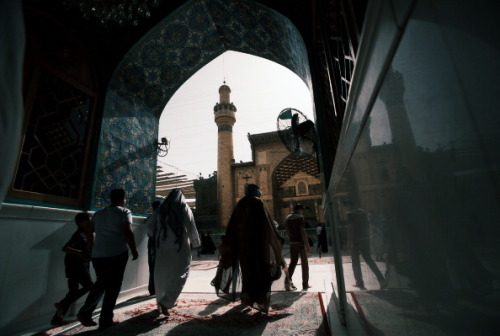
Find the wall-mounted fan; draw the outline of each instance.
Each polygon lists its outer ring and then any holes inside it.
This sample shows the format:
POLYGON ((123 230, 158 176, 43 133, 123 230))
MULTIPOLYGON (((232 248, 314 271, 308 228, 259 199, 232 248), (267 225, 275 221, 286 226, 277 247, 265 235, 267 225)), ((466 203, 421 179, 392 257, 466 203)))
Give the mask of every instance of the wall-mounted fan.
POLYGON ((287 149, 295 156, 309 156, 315 154, 317 149, 317 145, 315 127, 314 123, 306 117, 303 113, 296 109, 292 108, 286 108, 279 113, 277 120, 277 125, 278 135, 287 149))

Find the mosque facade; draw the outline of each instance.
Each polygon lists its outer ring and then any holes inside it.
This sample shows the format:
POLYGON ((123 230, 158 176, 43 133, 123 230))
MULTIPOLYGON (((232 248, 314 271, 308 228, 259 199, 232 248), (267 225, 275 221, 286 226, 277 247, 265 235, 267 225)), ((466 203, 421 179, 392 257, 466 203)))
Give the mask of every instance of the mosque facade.
POLYGON ((294 156, 283 144, 277 132, 270 132, 258 134, 248 134, 248 138, 252 151, 252 161, 236 163, 234 155, 232 127, 237 120, 235 106, 230 100, 230 87, 225 84, 219 88, 220 101, 214 106, 214 119, 218 127, 218 144, 217 173, 212 178, 195 181, 197 222, 201 229, 212 229, 225 227, 236 204, 244 195, 246 184, 255 184, 260 187, 262 194, 261 198, 266 207, 278 224, 283 225, 286 216, 291 213, 294 205, 299 203, 305 206, 305 216, 309 226, 314 227, 325 222, 322 207, 322 190, 316 156, 294 156))

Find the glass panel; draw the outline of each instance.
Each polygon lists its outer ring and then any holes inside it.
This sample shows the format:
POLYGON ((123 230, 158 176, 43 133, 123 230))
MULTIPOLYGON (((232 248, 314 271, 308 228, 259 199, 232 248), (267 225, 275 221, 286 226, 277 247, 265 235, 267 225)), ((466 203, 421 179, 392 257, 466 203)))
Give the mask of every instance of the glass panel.
POLYGON ((499 271, 500 257, 498 246, 500 235, 498 198, 500 187, 498 183, 500 160, 498 153, 500 135, 497 91, 498 71, 492 71, 499 56, 498 50, 489 49, 481 35, 472 36, 454 28, 461 26, 458 19, 456 25, 442 26, 423 20, 413 20, 408 26, 393 63, 386 76, 378 97, 365 124, 345 174, 334 196, 343 259, 343 270, 348 302, 355 307, 368 335, 499 335, 500 275, 499 271), (468 62, 479 50, 487 53, 480 68, 468 62), (479 74, 483 81, 473 81, 479 74))

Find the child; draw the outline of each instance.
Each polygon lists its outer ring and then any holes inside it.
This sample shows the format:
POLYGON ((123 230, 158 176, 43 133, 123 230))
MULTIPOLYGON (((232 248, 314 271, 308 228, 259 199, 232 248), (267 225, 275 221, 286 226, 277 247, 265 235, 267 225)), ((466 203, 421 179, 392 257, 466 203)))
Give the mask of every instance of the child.
POLYGON ((75 216, 75 220, 77 227, 77 231, 73 234, 68 242, 63 246, 62 251, 66 253, 65 258, 65 271, 68 283, 69 290, 65 297, 60 301, 55 303, 56 312, 51 321, 51 325, 61 325, 68 322, 64 320, 64 316, 67 312, 71 304, 88 292, 93 284, 89 271, 90 263, 90 255, 87 244, 87 232, 90 227, 90 214, 86 213, 79 213, 75 216))

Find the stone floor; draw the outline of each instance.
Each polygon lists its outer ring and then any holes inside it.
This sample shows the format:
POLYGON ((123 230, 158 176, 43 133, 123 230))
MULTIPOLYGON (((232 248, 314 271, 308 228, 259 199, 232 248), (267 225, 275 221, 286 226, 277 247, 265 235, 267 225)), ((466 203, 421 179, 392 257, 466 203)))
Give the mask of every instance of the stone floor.
MULTIPOLYGON (((337 324, 335 308, 327 305, 332 304, 331 300, 332 286, 332 278, 334 277, 333 262, 333 258, 331 253, 323 253, 321 257, 316 253, 312 253, 309 258, 310 278, 310 283, 311 287, 308 292, 320 293, 325 310, 327 314, 331 315, 329 323, 337 324)), ((217 264, 217 255, 204 255, 198 256, 194 250, 192 265, 188 279, 182 293, 214 293, 214 288, 209 284, 215 275, 217 264)), ((49 335, 53 336, 60 335, 65 335, 68 330, 79 326, 78 320, 63 327, 53 328, 42 328, 37 332, 24 335, 49 335)), ((136 292, 134 297, 121 297, 117 307, 122 307, 129 305, 136 304, 138 300, 146 300, 149 293, 145 292, 138 296, 136 292)), ((299 286, 298 291, 301 291, 301 268, 299 262, 292 280, 299 286)), ((285 250, 284 256, 286 261, 289 262, 289 258, 285 250)), ((343 335, 343 333, 336 332, 335 335, 343 335)), ((70 316, 69 319, 74 318, 70 316)))

